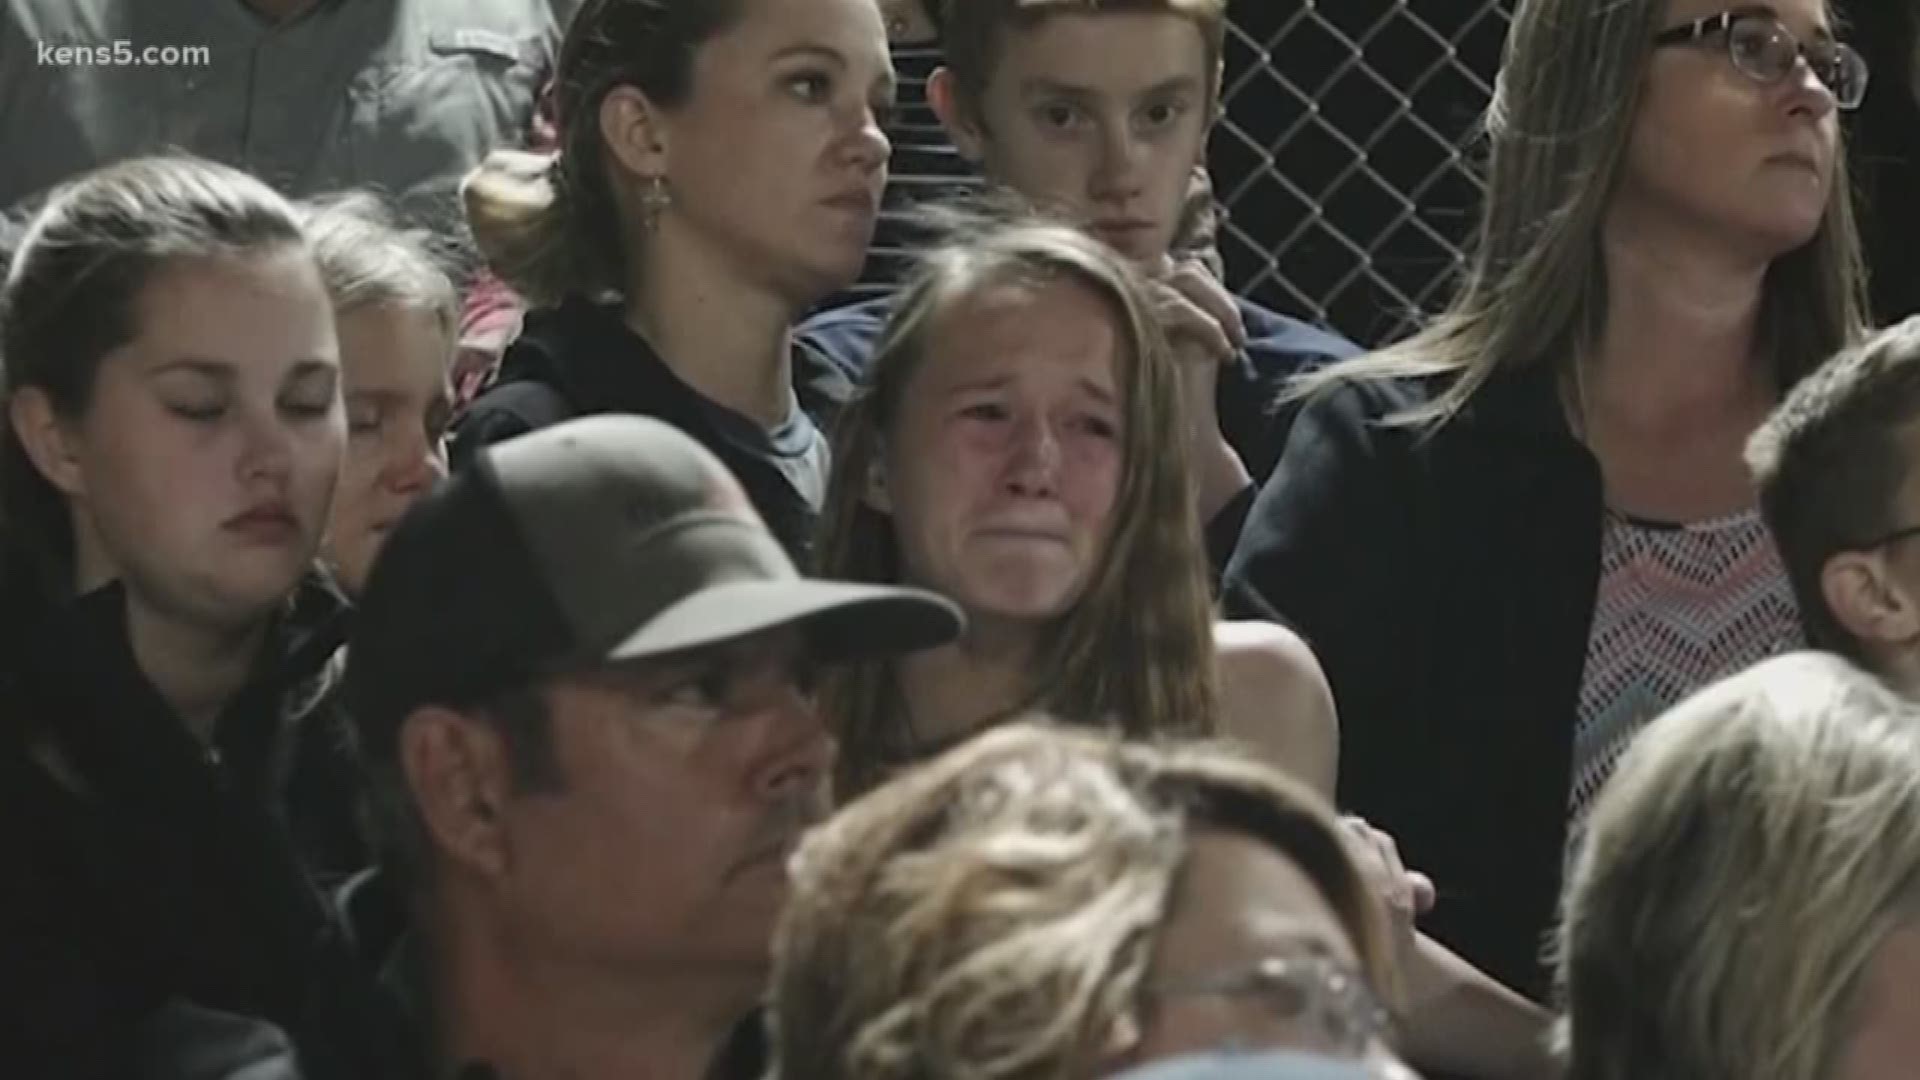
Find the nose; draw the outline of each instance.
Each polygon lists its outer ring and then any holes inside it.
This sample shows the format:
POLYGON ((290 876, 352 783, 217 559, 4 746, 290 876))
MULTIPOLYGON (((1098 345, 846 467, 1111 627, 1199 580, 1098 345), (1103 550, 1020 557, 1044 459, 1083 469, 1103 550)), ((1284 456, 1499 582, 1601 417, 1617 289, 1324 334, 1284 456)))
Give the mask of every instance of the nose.
POLYGON ((448 471, 444 438, 420 430, 405 446, 397 448, 383 477, 386 486, 393 492, 400 495, 416 495, 424 492, 446 476, 448 471))
POLYGON ((779 688, 765 709, 764 716, 769 734, 769 752, 755 773, 753 783, 755 794, 766 802, 815 797, 821 793, 834 757, 835 745, 818 710, 809 695, 802 691, 796 681, 787 680, 779 688))
POLYGON ((239 464, 243 481, 267 480, 278 483, 285 480, 290 472, 292 459, 292 435, 287 426, 275 413, 270 411, 249 416, 243 423, 243 448, 239 464))
POLYGON ((1006 478, 1009 491, 1029 497, 1043 497, 1053 494, 1057 488, 1057 478, 1060 456, 1059 443, 1050 423, 1036 418, 1020 422, 1013 435, 1014 443, 1006 478))
POLYGON ((1123 123, 1105 123, 1102 127, 1099 143, 1099 158, 1093 174, 1091 195, 1098 201, 1123 204, 1139 196, 1143 190, 1142 170, 1144 143, 1123 123))
POLYGON ((1818 74, 1804 55, 1796 59, 1794 68, 1785 81, 1788 89, 1787 106, 1792 116, 1813 120, 1820 120, 1838 111, 1838 100, 1836 94, 1818 74))
POLYGON ((863 172, 872 172, 882 168, 890 161, 891 143, 874 108, 870 106, 862 106, 846 145, 846 159, 863 172))

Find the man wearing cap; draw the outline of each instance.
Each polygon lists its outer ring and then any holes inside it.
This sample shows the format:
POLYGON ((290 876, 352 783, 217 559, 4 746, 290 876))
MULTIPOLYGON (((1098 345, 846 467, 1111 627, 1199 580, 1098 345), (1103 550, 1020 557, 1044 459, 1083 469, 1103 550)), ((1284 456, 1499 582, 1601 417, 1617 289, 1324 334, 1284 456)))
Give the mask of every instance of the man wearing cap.
POLYGON ((703 1077, 734 1024, 757 1005, 768 973, 768 937, 786 891, 785 856, 820 811, 833 747, 806 690, 812 666, 930 647, 959 633, 958 610, 926 592, 802 579, 718 459, 673 427, 636 416, 598 416, 569 422, 485 449, 471 468, 416 504, 396 527, 372 572, 351 649, 346 690, 383 835, 383 871, 405 899, 412 926, 391 967, 412 973, 412 1015, 432 1076, 687 1078, 703 1077))

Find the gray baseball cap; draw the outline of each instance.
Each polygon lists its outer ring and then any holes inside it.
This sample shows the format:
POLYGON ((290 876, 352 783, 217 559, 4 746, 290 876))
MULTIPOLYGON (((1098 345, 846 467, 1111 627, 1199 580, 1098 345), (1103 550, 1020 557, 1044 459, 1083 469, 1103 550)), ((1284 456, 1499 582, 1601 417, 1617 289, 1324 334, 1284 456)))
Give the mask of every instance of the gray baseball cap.
POLYGON ((920 590, 803 578, 719 459, 683 431, 655 419, 629 415, 604 415, 572 420, 487 447, 471 465, 410 507, 387 539, 362 594, 348 656, 345 694, 364 745, 377 753, 390 745, 403 719, 421 705, 465 706, 554 670, 662 656, 789 625, 800 628, 817 659, 831 663, 901 654, 952 641, 963 628, 962 614, 950 601, 920 590))

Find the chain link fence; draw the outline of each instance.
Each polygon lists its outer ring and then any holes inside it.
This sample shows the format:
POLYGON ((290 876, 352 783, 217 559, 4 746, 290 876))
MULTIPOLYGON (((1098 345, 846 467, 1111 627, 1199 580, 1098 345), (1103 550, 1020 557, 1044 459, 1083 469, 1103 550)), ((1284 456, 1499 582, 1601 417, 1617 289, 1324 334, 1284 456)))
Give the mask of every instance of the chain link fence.
POLYGON ((1210 161, 1218 199, 1227 210, 1220 242, 1234 288, 1273 308, 1324 323, 1370 345, 1396 338, 1413 315, 1437 308, 1457 274, 1462 240, 1473 222, 1481 190, 1469 157, 1469 140, 1488 102, 1509 18, 1505 0, 1278 0, 1243 0, 1233 6, 1223 94, 1226 117, 1213 136, 1210 161))
MULTIPOLYGON (((1508 0, 1416 0, 1372 0, 1237 0, 1231 5, 1223 90, 1224 117, 1211 141, 1210 168, 1224 216, 1219 242, 1233 288, 1275 310, 1320 322, 1369 345, 1397 337, 1412 314, 1437 307, 1458 266, 1460 241, 1473 218, 1480 190, 1465 159, 1465 146, 1487 102, 1508 20, 1508 0)), ((889 132, 895 147, 888 203, 863 284, 845 300, 876 293, 898 279, 916 243, 905 211, 920 200, 977 182, 952 150, 924 98, 924 79, 939 62, 938 48, 906 46, 894 52, 901 79, 900 110, 889 132)))

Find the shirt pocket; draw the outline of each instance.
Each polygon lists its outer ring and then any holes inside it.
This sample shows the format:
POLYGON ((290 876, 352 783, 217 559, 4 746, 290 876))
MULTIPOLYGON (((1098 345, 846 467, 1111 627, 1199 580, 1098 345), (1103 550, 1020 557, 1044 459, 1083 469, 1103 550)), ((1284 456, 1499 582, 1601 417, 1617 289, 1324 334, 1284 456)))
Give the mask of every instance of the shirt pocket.
POLYGON ((341 179, 356 185, 373 185, 408 204, 424 198, 442 201, 451 198, 463 176, 495 148, 524 146, 529 136, 538 91, 549 61, 548 45, 537 35, 514 35, 485 29, 446 29, 432 32, 423 51, 372 70, 356 81, 353 91, 355 117, 348 135, 353 176, 341 179))

